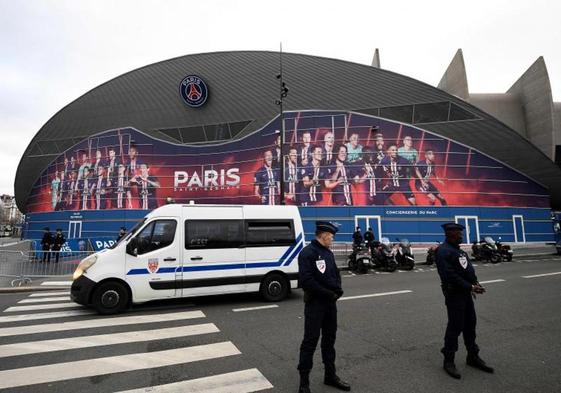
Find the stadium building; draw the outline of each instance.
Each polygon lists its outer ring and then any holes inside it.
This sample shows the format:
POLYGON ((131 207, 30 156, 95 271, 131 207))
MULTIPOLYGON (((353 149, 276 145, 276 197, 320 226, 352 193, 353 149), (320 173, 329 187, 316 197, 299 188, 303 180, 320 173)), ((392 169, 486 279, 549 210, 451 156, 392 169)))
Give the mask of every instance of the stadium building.
POLYGON ((18 208, 26 214, 24 237, 40 239, 43 227, 62 228, 68 238, 77 241, 89 240, 95 249, 107 246, 122 226, 129 228, 150 210, 173 200, 178 203, 274 204, 281 203, 279 181, 284 173, 284 203, 299 205, 308 237, 312 236, 316 218, 334 220, 341 225, 337 241, 348 241, 355 225, 371 226, 378 237, 403 238, 424 243, 442 239, 440 223, 454 221, 465 224, 469 241, 489 235, 511 242, 541 242, 554 240, 551 210, 561 208, 561 168, 552 161, 554 150, 532 142, 532 135, 539 132, 538 122, 520 132, 521 123, 507 124, 456 93, 457 73, 442 80, 440 88, 380 68, 377 55, 373 66, 301 54, 282 54, 283 79, 290 90, 284 101, 282 117, 275 101, 279 99, 279 53, 257 51, 194 54, 167 60, 126 73, 93 89, 60 110, 37 132, 20 161, 14 185, 18 208))

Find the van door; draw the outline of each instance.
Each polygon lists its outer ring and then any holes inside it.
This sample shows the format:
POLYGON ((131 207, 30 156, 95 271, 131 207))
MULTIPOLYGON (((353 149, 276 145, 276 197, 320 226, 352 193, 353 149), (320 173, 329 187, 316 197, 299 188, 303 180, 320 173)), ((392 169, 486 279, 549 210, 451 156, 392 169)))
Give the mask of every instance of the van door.
POLYGON ((179 268, 181 257, 181 241, 182 237, 178 228, 179 218, 175 217, 161 218, 150 221, 128 242, 126 256, 126 278, 133 292, 134 300, 148 300, 173 297, 177 296, 176 281, 176 272, 179 268))
POLYGON ((185 209, 184 223, 185 239, 182 272, 178 286, 182 291, 182 296, 194 296, 227 293, 242 292, 246 291, 245 274, 246 276, 245 260, 246 252, 244 247, 243 216, 241 207, 198 207, 185 209))

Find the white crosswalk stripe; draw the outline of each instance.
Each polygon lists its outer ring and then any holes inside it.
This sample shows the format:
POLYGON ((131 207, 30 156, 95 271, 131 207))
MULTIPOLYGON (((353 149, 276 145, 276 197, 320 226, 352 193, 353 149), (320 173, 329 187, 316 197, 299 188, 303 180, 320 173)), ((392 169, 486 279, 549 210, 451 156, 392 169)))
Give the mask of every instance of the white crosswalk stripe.
POLYGON ((72 281, 46 281, 41 283, 42 286, 68 286, 68 287, 72 285, 72 281))
POLYGON ((102 318, 65 322, 58 322, 46 324, 33 325, 3 328, 0 328, 0 337, 32 334, 83 329, 93 329, 108 326, 123 326, 127 325, 175 321, 192 319, 205 317, 204 313, 200 311, 185 311, 187 312, 157 314, 153 315, 137 315, 102 318))
POLYGON ((19 301, 18 304, 37 303, 59 302, 70 301, 70 297, 68 295, 66 296, 49 297, 33 298, 27 298, 19 301))
POLYGON ((248 393, 273 388, 269 381, 256 369, 250 369, 241 371, 207 377, 146 388, 136 389, 119 392, 120 393, 184 393, 188 392, 207 393, 248 393))
MULTIPOLYGON (((83 378, 80 384, 95 383, 86 378, 112 375, 121 381, 120 388, 127 392, 179 393, 188 392, 213 393, 247 393, 273 389, 272 385, 257 368, 222 370, 220 375, 212 372, 212 361, 242 355, 236 345, 218 334, 221 330, 213 323, 193 323, 189 321, 207 317, 202 311, 159 312, 148 315, 147 310, 114 316, 99 316, 92 310, 71 302, 67 290, 46 294, 38 293, 31 296, 6 309, 6 313, 21 312, 25 314, 0 315, 0 358, 5 369, 0 371, 0 391, 29 387, 35 391, 42 391, 42 384, 51 384, 83 378), (160 385, 139 387, 135 380, 120 373, 141 372, 173 374, 173 370, 180 367, 184 370, 190 363, 208 361, 208 376, 160 385), (43 359, 38 365, 35 356, 39 354, 50 363, 45 364, 43 359), (125 381, 134 384, 132 390, 126 390, 128 385, 121 385, 125 381), (197 338, 182 340, 184 337, 204 336, 201 343, 197 338), (70 361, 74 353, 83 355, 76 360, 70 361), (145 352, 123 353, 131 348, 145 352), (57 333, 56 337, 43 337, 50 333, 57 333), (64 353, 64 360, 60 359, 59 353, 64 353), (106 348, 104 353, 95 348, 106 348), (169 349, 174 340, 178 343, 169 349), (86 359, 83 354, 93 354, 86 359), (161 347, 159 342, 168 341, 161 347), (64 320, 75 316, 74 320, 64 320), (8 359, 18 359, 14 363, 8 359), (70 310, 75 307, 84 309, 70 310), (13 342, 7 341, 14 336, 13 342), (82 351, 89 348, 90 352, 82 351)), ((148 385, 151 381, 166 381, 161 377, 146 379, 148 385)), ((262 309, 253 307, 237 310, 244 311, 262 309)), ((185 378, 181 373, 174 380, 185 378)), ((92 392, 100 387, 91 385, 92 392)), ((109 384, 101 389, 111 389, 109 384)))
POLYGON ((60 296, 65 295, 69 296, 71 292, 67 291, 46 291, 42 292, 32 293, 32 294, 28 296, 31 298, 39 297, 43 297, 60 296))
POLYGON ((192 325, 143 331, 132 331, 128 332, 68 338, 62 339, 36 341, 4 345, 0 345, 0 357, 19 356, 23 355, 50 352, 64 350, 68 350, 129 343, 151 341, 204 334, 219 332, 218 328, 212 323, 204 324, 192 325))
POLYGON ((3 312, 13 312, 30 311, 34 311, 56 309, 63 309, 61 308, 70 309, 79 309, 86 310, 85 306, 72 302, 68 302, 64 303, 46 304, 29 305, 17 306, 13 306, 8 308, 3 312))
POLYGON ((210 359, 219 358, 242 354, 230 341, 211 344, 194 346, 168 350, 91 359, 63 363, 59 363, 0 371, 0 388, 11 388, 28 385, 103 375, 175 365, 210 359))
POLYGON ((0 316, 0 323, 15 322, 23 322, 33 320, 47 319, 54 318, 61 318, 81 316, 95 314, 95 311, 87 309, 82 310, 73 310, 54 312, 43 313, 29 314, 18 315, 0 316))

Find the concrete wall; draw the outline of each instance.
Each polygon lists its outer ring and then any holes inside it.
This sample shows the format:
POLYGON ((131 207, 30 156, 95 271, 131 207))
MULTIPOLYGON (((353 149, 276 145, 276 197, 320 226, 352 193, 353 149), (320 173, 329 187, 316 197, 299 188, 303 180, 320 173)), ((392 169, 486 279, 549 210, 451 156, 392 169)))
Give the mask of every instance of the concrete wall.
POLYGON ((499 119, 507 125, 512 128, 525 137, 527 137, 524 110, 523 110, 521 101, 517 95, 511 94, 471 94, 467 101, 499 119))

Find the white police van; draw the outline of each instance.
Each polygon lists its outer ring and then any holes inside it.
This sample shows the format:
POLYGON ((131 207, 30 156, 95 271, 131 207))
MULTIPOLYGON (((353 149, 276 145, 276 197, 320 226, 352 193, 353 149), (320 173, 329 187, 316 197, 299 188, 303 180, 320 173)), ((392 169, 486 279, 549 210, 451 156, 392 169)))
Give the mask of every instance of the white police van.
POLYGON ((82 260, 75 271, 71 292, 71 299, 78 303, 92 306, 102 314, 112 314, 122 311, 130 305, 158 299, 174 298, 259 291, 267 301, 279 301, 285 298, 292 288, 297 288, 298 269, 297 256, 305 244, 301 219, 296 206, 183 205, 174 204, 163 206, 152 211, 140 222, 118 243, 111 248, 96 253, 82 260))

